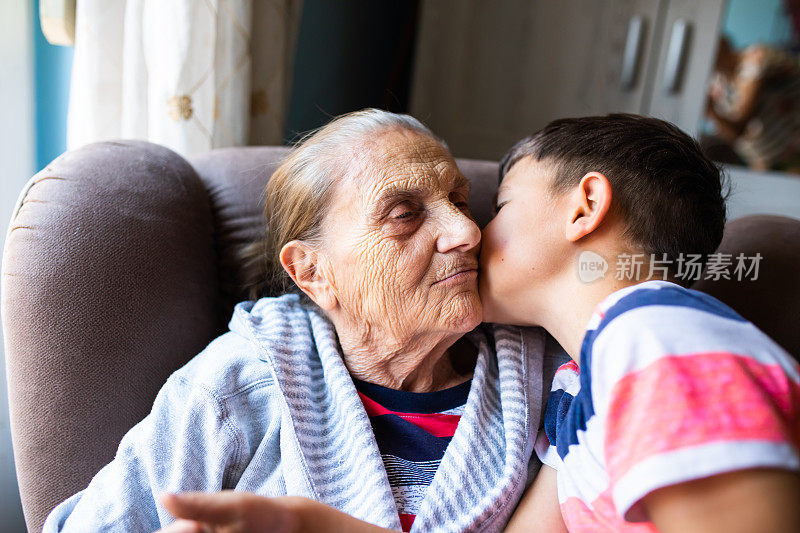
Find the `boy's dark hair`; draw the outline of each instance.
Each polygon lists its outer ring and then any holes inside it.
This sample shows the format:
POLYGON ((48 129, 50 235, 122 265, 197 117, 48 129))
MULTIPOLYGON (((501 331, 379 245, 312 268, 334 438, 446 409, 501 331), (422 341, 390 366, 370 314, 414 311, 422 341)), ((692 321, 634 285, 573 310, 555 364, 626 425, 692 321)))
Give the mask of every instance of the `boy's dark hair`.
POLYGON ((554 176, 550 185, 553 192, 562 193, 577 185, 586 173, 594 171, 601 172, 608 178, 613 190, 612 210, 626 221, 625 239, 648 257, 652 254, 660 261, 665 253, 673 278, 679 254, 702 254, 704 260, 715 251, 721 240, 726 219, 725 194, 723 190, 723 176, 719 168, 703 154, 697 142, 674 125, 662 120, 628 114, 613 114, 605 116, 559 119, 550 123, 538 132, 518 142, 500 161, 500 181, 516 162, 528 156, 553 166, 554 176))

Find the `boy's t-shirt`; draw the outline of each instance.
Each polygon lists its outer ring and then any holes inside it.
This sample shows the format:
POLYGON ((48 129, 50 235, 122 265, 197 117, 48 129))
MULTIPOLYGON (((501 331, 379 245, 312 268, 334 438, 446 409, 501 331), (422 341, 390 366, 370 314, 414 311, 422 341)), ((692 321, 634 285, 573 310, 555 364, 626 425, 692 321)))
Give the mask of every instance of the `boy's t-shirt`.
POLYGON ((537 438, 536 453, 542 461, 557 470, 558 495, 562 513, 569 531, 656 531, 638 505, 643 496, 659 488, 731 471, 763 466, 800 471, 800 364, 761 331, 713 297, 663 281, 649 281, 615 292, 599 304, 588 325, 580 356, 580 366, 571 361, 557 370, 545 414, 545 426, 537 438))

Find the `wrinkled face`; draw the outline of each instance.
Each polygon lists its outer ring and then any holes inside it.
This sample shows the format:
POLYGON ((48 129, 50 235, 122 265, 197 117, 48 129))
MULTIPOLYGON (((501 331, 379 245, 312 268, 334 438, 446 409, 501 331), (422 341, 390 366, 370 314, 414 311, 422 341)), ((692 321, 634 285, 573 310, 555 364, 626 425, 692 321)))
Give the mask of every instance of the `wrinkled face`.
POLYGON ((437 332, 452 333, 469 331, 480 323, 482 315, 477 286, 477 274, 480 231, 468 212, 468 183, 459 171, 450 153, 433 139, 419 133, 397 129, 382 133, 361 146, 351 161, 354 166, 350 177, 343 180, 335 190, 331 209, 325 219, 323 252, 327 259, 325 276, 333 285, 338 304, 335 312, 373 334, 387 335, 395 339, 408 339, 437 332))
POLYGON ((523 325, 539 325, 531 321, 539 312, 541 290, 565 272, 565 265, 569 264, 568 243, 564 236, 564 221, 558 216, 560 200, 549 191, 553 170, 529 156, 516 163, 505 176, 498 190, 496 215, 484 229, 480 264, 481 268, 480 291, 483 304, 485 321, 523 325))

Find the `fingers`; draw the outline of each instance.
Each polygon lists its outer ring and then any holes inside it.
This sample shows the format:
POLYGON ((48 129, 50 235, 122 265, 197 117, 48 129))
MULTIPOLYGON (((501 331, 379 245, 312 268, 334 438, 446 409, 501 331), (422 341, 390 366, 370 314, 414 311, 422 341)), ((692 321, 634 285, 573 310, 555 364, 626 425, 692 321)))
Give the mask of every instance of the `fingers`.
MULTIPOLYGON (((246 495, 232 491, 223 491, 215 493, 189 492, 177 494, 165 493, 161 495, 161 503, 175 518, 180 518, 205 522, 212 524, 228 524, 238 520, 242 517, 242 502, 246 495)), ((200 529, 195 531, 199 533, 200 529)))
POLYGON ((205 533, 209 530, 199 523, 194 521, 180 519, 165 527, 159 530, 155 533, 205 533))
POLYGON ((212 531, 259 533, 275 533, 279 532, 292 533, 299 530, 303 512, 303 502, 310 501, 303 498, 291 497, 269 498, 250 493, 227 490, 215 493, 191 492, 175 494, 165 493, 160 496, 162 504, 174 517, 202 522, 202 529, 193 529, 187 524, 181 524, 176 532, 166 530, 170 533, 206 533, 212 531))

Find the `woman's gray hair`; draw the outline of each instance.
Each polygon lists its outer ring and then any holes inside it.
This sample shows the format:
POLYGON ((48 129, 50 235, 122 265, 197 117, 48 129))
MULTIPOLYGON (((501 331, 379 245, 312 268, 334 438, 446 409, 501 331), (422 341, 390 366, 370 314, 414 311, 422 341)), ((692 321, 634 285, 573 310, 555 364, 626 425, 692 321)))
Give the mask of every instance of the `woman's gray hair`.
POLYGON ((284 245, 294 239, 319 245, 324 217, 329 208, 334 187, 349 171, 349 163, 356 148, 385 130, 402 129, 417 132, 436 140, 446 148, 446 144, 423 124, 412 116, 375 109, 367 109, 339 116, 324 126, 304 136, 295 146, 287 158, 270 177, 265 194, 264 237, 244 248, 240 258, 244 265, 244 285, 248 298, 255 300, 265 296, 278 294, 297 289, 279 262, 279 254, 284 245))

